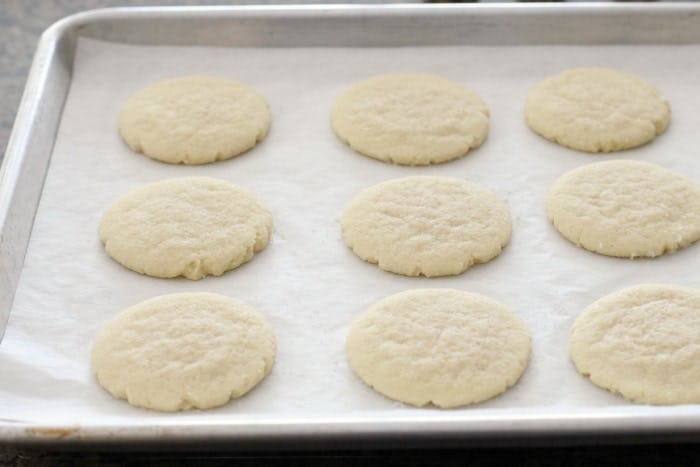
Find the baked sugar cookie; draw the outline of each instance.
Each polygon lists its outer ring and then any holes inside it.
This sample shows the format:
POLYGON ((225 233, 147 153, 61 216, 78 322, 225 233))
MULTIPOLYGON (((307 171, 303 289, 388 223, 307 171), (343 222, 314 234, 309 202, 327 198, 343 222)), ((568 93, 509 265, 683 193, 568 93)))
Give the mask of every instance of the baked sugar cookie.
POLYGON ((670 106, 655 87, 641 78, 625 72, 602 68, 577 68, 564 71, 537 84, 528 95, 525 104, 525 119, 531 129, 545 138, 570 148, 588 152, 609 152, 632 148, 648 143, 667 128, 671 115, 670 106))
POLYGON ((385 396, 416 406, 434 405, 445 408, 458 407, 483 401, 500 394, 517 382, 528 363, 531 348, 529 332, 522 320, 497 301, 482 295, 449 289, 419 289, 407 291, 387 297, 375 304, 353 322, 348 335, 346 346, 349 363, 359 378, 385 396))
POLYGON ((140 273, 155 277, 170 278, 181 276, 195 280, 211 275, 220 275, 250 260, 254 254, 266 246, 270 237, 272 222, 270 213, 253 194, 242 188, 222 180, 205 177, 184 177, 157 182, 136 189, 121 197, 108 208, 102 218, 99 228, 100 237, 109 256, 126 267, 140 273))
POLYGON ((342 231, 345 242, 359 257, 388 271, 409 276, 423 275, 428 277, 460 274, 474 264, 487 262, 499 254, 510 239, 511 223, 509 210, 495 193, 479 185, 455 178, 428 176, 415 176, 390 180, 371 187, 358 194, 347 206, 341 218, 342 231))
POLYGON ((436 75, 407 73, 376 76, 355 84, 337 97, 332 110, 332 125, 338 137, 356 151, 372 158, 404 165, 425 165, 448 161, 465 155, 468 151, 481 145, 487 137, 489 125, 489 115, 487 107, 479 96, 460 84, 436 75))
POLYGON ((569 346, 572 359, 581 374, 589 377, 594 384, 637 402, 652 404, 667 404, 700 403, 700 290, 670 285, 649 284, 630 287, 604 297, 590 305, 576 320, 571 331, 569 346))
POLYGON ((568 172, 557 180, 550 190, 547 199, 547 212, 552 223, 568 240, 588 250, 613 257, 653 257, 684 247, 700 238, 700 187, 687 178, 650 163, 628 160, 614 160, 587 165, 568 172))
POLYGON ((127 400, 131 405, 162 411, 176 411, 194 408, 205 409, 220 406, 247 393, 269 373, 273 365, 276 349, 275 337, 271 328, 262 315, 250 307, 236 300, 220 295, 205 293, 180 293, 156 297, 128 308, 113 318, 104 328, 94 342, 92 353, 92 366, 99 383, 115 397, 127 400))
POLYGON ((121 110, 119 121, 119 130, 122 137, 132 150, 163 162, 178 164, 204 164, 233 157, 248 150, 264 139, 270 126, 270 115, 267 103, 258 93, 246 84, 218 77, 204 76, 187 76, 158 82, 138 92, 129 98, 121 110))

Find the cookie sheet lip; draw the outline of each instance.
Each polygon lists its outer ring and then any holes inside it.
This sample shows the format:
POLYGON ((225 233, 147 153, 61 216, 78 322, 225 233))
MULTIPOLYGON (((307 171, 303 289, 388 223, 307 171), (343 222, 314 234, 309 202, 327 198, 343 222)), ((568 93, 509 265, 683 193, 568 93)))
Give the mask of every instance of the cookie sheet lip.
MULTIPOLYGON (((334 6, 321 9, 315 5, 295 6, 121 9, 83 13, 63 21, 46 34, 37 53, 2 170, 0 189, 0 230, 2 234, 0 290, 15 291, 32 222, 56 128, 71 79, 70 69, 77 37, 93 37, 115 42, 181 45, 195 42, 199 45, 274 45, 284 47, 290 45, 360 46, 381 43, 391 46, 406 44, 448 45, 460 40, 476 44, 512 44, 516 37, 544 44, 587 44, 594 50, 601 43, 616 44, 623 36, 628 44, 698 44, 698 5, 661 3, 652 5, 581 4, 551 5, 444 5, 334 6), (184 24, 191 28, 186 35, 181 32, 184 24), (267 36, 261 31, 275 31, 267 36)), ((629 440, 650 437, 672 441, 698 435, 698 412, 695 407, 630 407, 623 411, 615 401, 611 407, 593 406, 564 408, 555 412, 523 407, 514 410, 490 409, 446 414, 429 411, 415 411, 403 418, 395 410, 314 417, 306 412, 298 416, 272 413, 260 419, 244 417, 215 420, 208 418, 192 424, 187 417, 137 418, 116 422, 101 416, 77 425, 71 417, 56 419, 29 409, 37 418, 6 416, 0 422, 0 439, 11 443, 74 446, 85 444, 191 444, 248 448, 252 446, 348 446, 366 443, 386 447, 406 442, 427 446, 435 442, 460 446, 483 443, 532 442, 533 438, 566 443, 622 436, 629 440)), ((11 308, 12 294, 0 294, 0 329, 11 308)), ((684 48, 673 46, 676 53, 684 48)))

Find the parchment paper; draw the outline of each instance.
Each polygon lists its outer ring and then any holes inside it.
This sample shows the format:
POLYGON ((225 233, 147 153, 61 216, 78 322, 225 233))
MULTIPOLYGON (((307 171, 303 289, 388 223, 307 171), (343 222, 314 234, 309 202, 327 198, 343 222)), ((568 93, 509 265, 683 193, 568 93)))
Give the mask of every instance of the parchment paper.
POLYGON ((633 283, 659 282, 698 286, 699 244, 656 259, 612 259, 577 248, 556 232, 545 217, 546 190, 559 175, 581 165, 618 157, 655 162, 700 181, 700 158, 698 153, 700 46, 531 47, 473 47, 338 49, 323 48, 245 49, 128 46, 80 39, 71 86, 7 332, 0 348, 0 419, 29 422, 132 425, 174 421, 199 422, 251 419, 282 419, 298 416, 330 418, 358 414, 371 417, 435 414, 444 417, 466 417, 508 413, 609 412, 700 413, 700 406, 652 407, 632 404, 595 386, 576 372, 567 355, 567 336, 573 320, 590 302, 633 283), (533 337, 532 361, 519 383, 505 394, 483 404, 451 411, 410 408, 383 397, 361 383, 346 364, 344 341, 350 322, 370 305, 388 294, 419 287, 448 287, 483 293, 504 303, 527 322, 533 337), (103 325, 120 310, 156 295, 184 291, 209 291, 237 297, 267 315, 278 337, 278 355, 272 374, 248 395, 214 411, 165 414, 135 408, 112 397, 95 382, 90 367, 91 342, 103 325), (101 214, 112 201, 133 188, 159 179, 204 174, 232 181, 253 191, 274 214, 274 231, 270 245, 247 264, 222 276, 196 281, 155 279, 130 272, 106 256, 96 233, 101 214), (421 174, 446 175, 475 181, 495 190, 513 212, 513 238, 501 256, 456 277, 434 279, 401 277, 359 260, 342 242, 338 219, 346 203, 363 188, 390 178, 421 174), (332 134, 328 113, 335 96, 354 82, 377 73, 419 71, 441 74, 471 87, 484 98, 492 113, 488 142, 462 159, 432 167, 399 167, 355 154, 332 134), (165 165, 130 151, 117 134, 117 118, 121 105, 133 93, 156 80, 187 74, 214 74, 248 82, 268 99, 272 114, 271 132, 263 143, 246 154, 224 162, 196 167, 165 165), (672 104, 673 120, 667 132, 648 146, 610 155, 590 155, 562 148, 535 135, 523 124, 522 105, 529 88, 543 78, 570 66, 611 66, 646 77, 660 88, 672 104))

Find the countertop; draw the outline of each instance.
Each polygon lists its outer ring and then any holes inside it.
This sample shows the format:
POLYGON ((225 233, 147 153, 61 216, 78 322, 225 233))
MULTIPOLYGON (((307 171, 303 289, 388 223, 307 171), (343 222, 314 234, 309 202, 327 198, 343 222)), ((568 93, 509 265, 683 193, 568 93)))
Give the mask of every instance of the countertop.
MULTIPOLYGON (((610 445, 541 447, 521 446, 510 448, 483 447, 447 450, 414 450, 409 446, 401 450, 367 450, 359 451, 269 452, 247 453, 223 451, 205 453, 191 452, 130 452, 125 447, 115 451, 60 451, 26 447, 0 446, 0 466, 135 465, 228 465, 234 463, 240 465, 267 465, 274 464, 297 465, 319 464, 326 465, 354 465, 360 462, 380 462, 385 465, 473 465, 480 466, 503 465, 597 465, 690 465, 700 463, 700 444, 669 444, 665 445, 639 444, 622 446, 610 445)), ((38 38, 42 31, 58 19, 79 11, 112 6, 215 5, 224 5, 232 3, 227 1, 127 0, 0 0, 0 159, 4 154, 38 38)), ((285 3, 300 3, 296 1, 258 1, 237 1, 235 4, 285 3)), ((397 3, 366 0, 361 3, 397 3)), ((347 3, 334 1, 305 3, 347 3)))

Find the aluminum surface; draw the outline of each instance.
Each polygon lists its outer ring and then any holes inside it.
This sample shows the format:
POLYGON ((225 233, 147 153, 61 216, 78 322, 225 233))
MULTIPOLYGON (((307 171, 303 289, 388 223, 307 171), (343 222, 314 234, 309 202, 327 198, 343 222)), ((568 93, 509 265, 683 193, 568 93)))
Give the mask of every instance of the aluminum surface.
MULTIPOLYGON (((700 6, 691 4, 653 5, 539 5, 341 6, 182 8, 146 8, 105 10, 74 15, 56 24, 42 36, 0 174, 0 331, 4 330, 23 261, 63 105, 70 83, 72 61, 77 36, 137 44, 245 46, 390 46, 472 44, 667 44, 700 43, 700 6)), ((448 415, 441 419, 417 415, 412 422, 387 418, 379 422, 371 418, 293 419, 226 424, 181 425, 174 418, 172 425, 97 426, 87 427, 30 425, 0 418, 0 439, 24 442, 76 441, 103 442, 141 441, 146 442, 222 442, 249 445, 261 443, 302 441, 307 443, 364 441, 388 442, 406 438, 420 438, 427 443, 473 442, 487 438, 507 439, 550 436, 663 435, 696 437, 700 432, 700 421, 696 417, 677 415, 662 417, 639 416, 633 410, 602 416, 589 412, 551 415, 509 414, 464 420, 448 415)))

